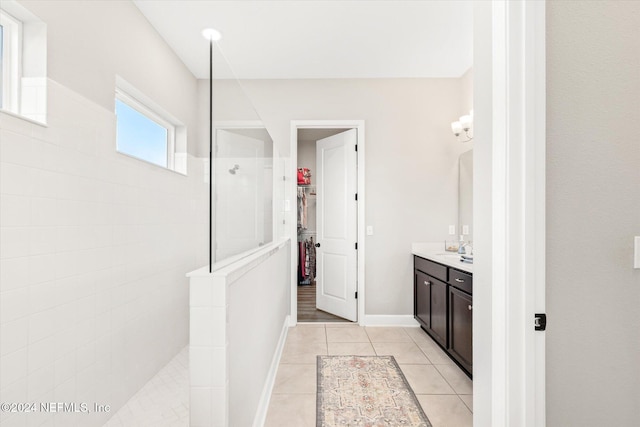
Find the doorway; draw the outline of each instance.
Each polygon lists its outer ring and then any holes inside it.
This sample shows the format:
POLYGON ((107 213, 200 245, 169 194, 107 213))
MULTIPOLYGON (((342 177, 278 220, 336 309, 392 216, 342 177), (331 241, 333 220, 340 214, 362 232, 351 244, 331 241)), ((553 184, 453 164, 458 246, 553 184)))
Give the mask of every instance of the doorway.
POLYGON ((364 235, 361 224, 364 224, 363 157, 364 127, 361 121, 292 121, 291 157, 294 164, 294 178, 290 196, 296 203, 295 209, 291 208, 292 228, 292 252, 291 325, 300 322, 358 322, 362 308, 364 235))

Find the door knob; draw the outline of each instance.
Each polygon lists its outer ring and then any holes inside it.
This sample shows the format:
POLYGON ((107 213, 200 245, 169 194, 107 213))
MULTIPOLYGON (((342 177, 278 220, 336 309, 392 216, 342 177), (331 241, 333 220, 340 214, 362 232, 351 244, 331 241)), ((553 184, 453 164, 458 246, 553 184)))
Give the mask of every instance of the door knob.
POLYGON ((428 286, 431 284, 429 281, 424 281, 424 284, 428 286))
POLYGON ((468 310, 471 311, 472 309, 472 305, 468 305, 468 310))
POLYGON ((315 247, 319 247, 318 248, 322 245, 320 243, 316 243, 315 246, 315 247))

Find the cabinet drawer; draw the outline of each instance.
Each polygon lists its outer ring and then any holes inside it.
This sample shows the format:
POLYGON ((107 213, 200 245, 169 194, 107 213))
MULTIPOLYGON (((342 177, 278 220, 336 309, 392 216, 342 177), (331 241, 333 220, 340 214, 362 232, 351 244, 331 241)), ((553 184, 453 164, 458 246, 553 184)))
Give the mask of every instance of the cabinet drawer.
POLYGON ((414 261, 415 269, 419 270, 431 276, 439 279, 446 282, 447 280, 447 267, 443 265, 433 262, 417 256, 414 256, 414 261))
POLYGON ((457 270, 450 268, 449 271, 449 279, 448 283, 457 288, 472 295, 472 275, 468 273, 457 270))

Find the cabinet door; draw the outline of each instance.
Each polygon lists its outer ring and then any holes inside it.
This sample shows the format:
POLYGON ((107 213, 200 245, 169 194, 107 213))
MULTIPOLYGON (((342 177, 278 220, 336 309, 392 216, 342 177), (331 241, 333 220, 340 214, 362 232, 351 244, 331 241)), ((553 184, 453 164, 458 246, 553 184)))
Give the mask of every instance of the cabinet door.
POLYGON ((422 324, 427 329, 431 327, 431 278, 428 276, 416 270, 415 273, 415 290, 414 315, 422 324))
POLYGON ((436 279, 431 279, 431 327, 432 337, 437 341, 439 341, 442 346, 446 348, 447 344, 447 287, 448 285, 436 279))
POLYGON ((461 291, 451 286, 449 292, 449 305, 450 309, 449 322, 449 352, 470 374, 472 371, 472 296, 461 291))

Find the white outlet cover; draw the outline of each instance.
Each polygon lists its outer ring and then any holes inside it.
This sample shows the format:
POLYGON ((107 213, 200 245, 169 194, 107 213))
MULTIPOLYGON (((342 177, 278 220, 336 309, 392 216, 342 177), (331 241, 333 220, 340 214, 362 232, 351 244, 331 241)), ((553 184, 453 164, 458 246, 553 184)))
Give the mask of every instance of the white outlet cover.
POLYGON ((449 225, 449 235, 454 235, 456 234, 455 229, 455 225, 449 225))
POLYGON ((463 225, 462 228, 462 234, 467 235, 469 234, 469 226, 467 225, 463 225))

